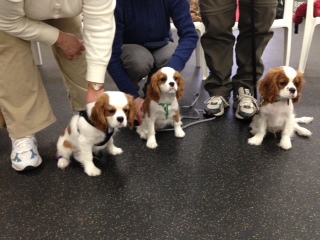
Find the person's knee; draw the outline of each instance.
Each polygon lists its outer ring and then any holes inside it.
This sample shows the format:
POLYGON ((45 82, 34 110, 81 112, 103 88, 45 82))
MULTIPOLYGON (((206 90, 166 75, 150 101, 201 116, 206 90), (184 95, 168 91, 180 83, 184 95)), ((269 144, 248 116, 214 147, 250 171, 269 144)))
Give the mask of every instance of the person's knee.
POLYGON ((134 54, 128 55, 124 58, 123 57, 122 62, 123 66, 129 74, 134 73, 133 75, 137 75, 146 76, 153 69, 154 61, 153 56, 149 53, 142 53, 138 54, 134 54))

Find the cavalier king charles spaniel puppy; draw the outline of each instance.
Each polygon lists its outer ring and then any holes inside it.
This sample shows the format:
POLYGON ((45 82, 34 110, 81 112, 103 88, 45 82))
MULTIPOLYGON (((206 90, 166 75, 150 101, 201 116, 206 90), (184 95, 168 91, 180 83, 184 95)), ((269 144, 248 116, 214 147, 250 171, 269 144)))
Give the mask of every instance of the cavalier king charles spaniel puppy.
POLYGON ((71 155, 79 162, 83 165, 85 173, 90 176, 97 176, 101 174, 101 170, 96 167, 93 162, 93 154, 95 154, 102 149, 106 149, 110 154, 115 155, 121 154, 124 151, 114 145, 113 134, 117 130, 128 125, 133 129, 136 110, 132 96, 118 91, 107 91, 98 98, 96 102, 91 103, 86 105, 86 111, 83 111, 78 115, 73 116, 69 124, 58 140, 57 145, 57 149, 58 167, 62 169, 66 168, 69 164, 71 155))
POLYGON ((292 148, 291 137, 295 131, 296 133, 302 136, 309 137, 312 133, 305 128, 299 126, 298 123, 308 123, 312 121, 312 117, 295 118, 294 109, 293 104, 299 102, 301 98, 301 93, 305 80, 303 77, 302 73, 288 66, 285 66, 277 68, 271 69, 263 80, 260 80, 258 86, 261 98, 261 104, 259 113, 255 115, 250 125, 251 128, 251 132, 254 136, 248 139, 248 143, 252 145, 260 145, 267 131, 273 133, 281 132, 281 139, 279 145, 281 148, 286 150, 292 148))
POLYGON ((162 129, 170 125, 174 127, 175 137, 181 138, 185 136, 185 133, 182 128, 181 116, 180 116, 178 100, 182 99, 184 90, 184 79, 180 73, 169 67, 163 67, 152 76, 150 84, 148 85, 146 98, 143 104, 144 118, 141 124, 137 128, 137 132, 142 139, 147 139, 146 147, 153 148, 158 147, 155 136, 156 130, 162 129))

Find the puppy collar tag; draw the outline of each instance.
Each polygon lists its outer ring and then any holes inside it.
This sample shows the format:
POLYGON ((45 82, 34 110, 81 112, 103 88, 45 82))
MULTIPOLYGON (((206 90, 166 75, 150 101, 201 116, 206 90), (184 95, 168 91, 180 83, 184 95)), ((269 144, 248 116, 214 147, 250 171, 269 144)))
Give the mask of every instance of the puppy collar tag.
POLYGON ((168 107, 172 104, 168 103, 170 104, 160 103, 158 104, 163 107, 166 114, 166 119, 168 119, 169 113, 168 107))

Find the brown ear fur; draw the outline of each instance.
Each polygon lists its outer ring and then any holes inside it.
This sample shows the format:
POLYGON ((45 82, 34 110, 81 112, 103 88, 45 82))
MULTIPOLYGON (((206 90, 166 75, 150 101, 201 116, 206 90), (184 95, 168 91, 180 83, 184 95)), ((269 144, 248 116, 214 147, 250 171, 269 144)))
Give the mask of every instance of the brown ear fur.
POLYGON ((159 101, 161 94, 160 87, 159 89, 158 82, 160 73, 159 71, 152 75, 150 84, 148 85, 147 92, 147 97, 157 102, 159 101))
POLYGON ((108 124, 105 115, 106 106, 108 105, 109 101, 109 96, 106 94, 100 95, 92 110, 90 118, 91 122, 93 123, 96 128, 104 132, 107 130, 108 124))
POLYGON ((294 83, 297 89, 297 91, 298 93, 296 98, 292 99, 292 102, 295 103, 299 103, 301 99, 302 95, 301 96, 302 89, 306 81, 305 80, 303 74, 299 71, 297 71, 297 76, 294 80, 294 83))
POLYGON ((129 106, 129 112, 127 114, 128 124, 130 129, 133 129, 134 125, 134 122, 136 114, 136 106, 134 100, 132 96, 128 94, 125 94, 128 100, 129 106))
POLYGON ((179 100, 183 98, 184 91, 185 87, 185 83, 184 79, 180 73, 176 71, 175 75, 176 73, 178 78, 177 80, 178 90, 176 94, 177 101, 178 100, 179 100))
POLYGON ((279 76, 281 70, 279 69, 281 68, 277 68, 275 69, 271 69, 267 74, 264 79, 263 79, 258 82, 258 86, 261 97, 263 100, 262 106, 263 105, 265 105, 269 103, 273 103, 276 102, 280 91, 277 84, 277 79, 279 76))

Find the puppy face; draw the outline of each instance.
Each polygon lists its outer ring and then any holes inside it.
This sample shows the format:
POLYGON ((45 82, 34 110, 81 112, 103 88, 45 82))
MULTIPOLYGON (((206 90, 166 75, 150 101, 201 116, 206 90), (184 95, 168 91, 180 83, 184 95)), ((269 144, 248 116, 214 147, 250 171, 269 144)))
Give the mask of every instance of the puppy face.
POLYGON ((273 103, 280 100, 285 99, 292 99, 293 103, 299 102, 301 98, 301 93, 305 80, 302 75, 302 73, 288 66, 283 66, 285 67, 275 68, 270 70, 264 79, 259 82, 259 90, 260 94, 264 101, 263 105, 270 103, 273 103))
POLYGON ((148 87, 147 94, 151 99, 155 101, 159 101, 161 93, 175 93, 178 100, 179 100, 183 97, 184 87, 184 80, 180 73, 169 67, 164 67, 159 70, 152 76, 150 85, 148 87))
POLYGON ((100 130, 105 132, 108 127, 117 128, 126 127, 128 123, 131 129, 134 124, 135 113, 136 109, 134 104, 133 97, 127 94, 117 91, 107 91, 98 98, 92 110, 91 114, 90 119, 96 128, 100 130))

